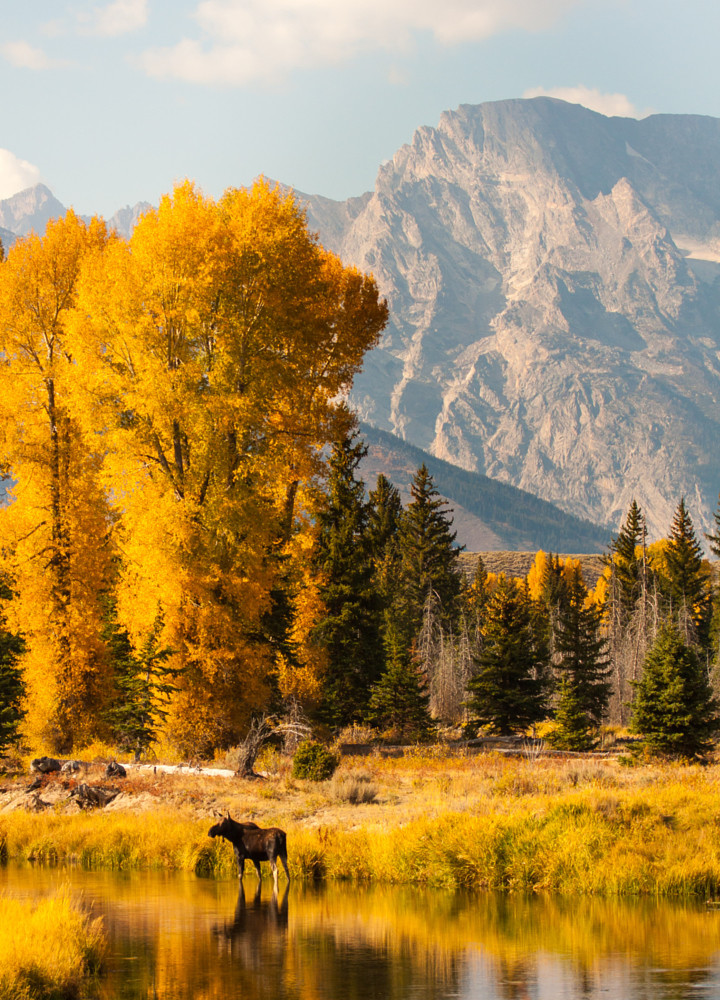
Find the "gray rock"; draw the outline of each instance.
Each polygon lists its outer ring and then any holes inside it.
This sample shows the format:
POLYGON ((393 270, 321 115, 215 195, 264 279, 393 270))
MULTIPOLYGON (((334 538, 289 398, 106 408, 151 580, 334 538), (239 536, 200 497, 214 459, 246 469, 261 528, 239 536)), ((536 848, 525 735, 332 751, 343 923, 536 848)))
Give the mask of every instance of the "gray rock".
POLYGON ((665 535, 679 497, 684 494, 698 529, 710 527, 720 485, 716 443, 720 434, 720 173, 720 120, 697 116, 653 116, 641 121, 607 117, 561 101, 542 98, 463 107, 442 115, 438 128, 423 128, 380 169, 373 193, 344 204, 306 196, 309 226, 348 263, 373 272, 390 305, 391 321, 380 345, 369 355, 349 397, 361 418, 463 468, 478 471, 534 493, 569 512, 616 528, 634 496, 644 508, 652 536, 665 535))
POLYGON ((68 773, 75 773, 80 771, 83 767, 83 762, 76 760, 68 760, 63 763, 60 768, 61 772, 68 773))
POLYGON ((53 758, 43 756, 32 761, 30 766, 31 772, 35 772, 45 774, 52 772, 56 772, 61 770, 61 765, 59 761, 53 758))

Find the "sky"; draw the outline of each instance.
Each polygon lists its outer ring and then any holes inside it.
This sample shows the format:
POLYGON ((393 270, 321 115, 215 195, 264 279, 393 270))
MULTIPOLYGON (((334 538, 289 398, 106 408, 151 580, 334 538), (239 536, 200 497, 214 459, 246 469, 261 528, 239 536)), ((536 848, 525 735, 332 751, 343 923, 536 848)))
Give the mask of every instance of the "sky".
POLYGON ((82 214, 112 215, 119 208, 141 201, 155 202, 177 182, 189 177, 214 198, 229 186, 245 186, 261 174, 305 192, 342 200, 373 188, 378 168, 423 125, 436 126, 442 111, 466 104, 548 94, 607 113, 640 118, 653 113, 691 113, 720 117, 719 0, 438 0, 31 0, 19 2, 0 3, 0 199, 41 181, 64 203, 82 214))

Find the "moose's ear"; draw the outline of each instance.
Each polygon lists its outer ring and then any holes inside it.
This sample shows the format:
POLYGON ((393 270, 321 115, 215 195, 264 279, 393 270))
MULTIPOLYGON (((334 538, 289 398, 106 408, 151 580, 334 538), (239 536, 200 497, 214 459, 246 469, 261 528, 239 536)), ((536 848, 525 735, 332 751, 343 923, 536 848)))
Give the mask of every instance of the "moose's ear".
POLYGON ((228 809, 227 814, 227 819, 229 820, 231 819, 230 814, 228 809))

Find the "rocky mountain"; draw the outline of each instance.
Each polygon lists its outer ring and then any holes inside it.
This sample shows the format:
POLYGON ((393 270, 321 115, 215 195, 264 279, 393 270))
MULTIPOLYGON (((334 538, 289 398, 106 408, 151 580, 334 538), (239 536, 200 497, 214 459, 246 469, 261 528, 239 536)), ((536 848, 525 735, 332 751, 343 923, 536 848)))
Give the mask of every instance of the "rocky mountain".
POLYGON ((50 219, 64 215, 66 209, 45 185, 39 184, 16 194, 9 198, 0 201, 0 227, 8 231, 14 236, 22 236, 32 231, 42 233, 50 219))
POLYGON ((141 215, 153 206, 147 202, 140 202, 133 206, 127 206, 117 211, 111 218, 107 220, 108 227, 117 231, 117 233, 125 238, 129 238, 133 230, 141 215))
POLYGON ((360 435, 368 450, 359 468, 367 492, 375 488, 378 474, 382 473, 398 487, 405 506, 411 501, 410 486, 417 468, 425 464, 440 495, 448 502, 458 543, 469 552, 529 551, 533 554, 539 550, 567 553, 604 553, 611 539, 608 531, 564 512, 557 507, 522 490, 450 464, 415 447, 389 433, 361 423, 360 435))
POLYGON ((539 98, 461 107, 442 116, 437 128, 422 127, 379 171, 375 191, 342 203, 305 195, 311 227, 347 262, 374 273, 390 304, 391 322, 379 347, 370 354, 350 396, 361 418, 455 465, 518 486, 583 518, 616 528, 634 496, 644 507, 652 536, 665 535, 679 497, 684 494, 699 530, 709 525, 720 487, 720 119, 657 115, 642 120, 611 118, 554 99, 539 98))
MULTIPOLYGON (((720 247, 720 120, 692 115, 656 115, 642 120, 611 118, 548 97, 468 106, 443 114, 436 128, 424 127, 379 170, 375 190, 344 202, 303 194, 311 227, 347 262, 374 273, 390 305, 391 321, 380 345, 369 355, 349 397, 361 419, 467 472, 480 473, 543 498, 575 516, 616 530, 634 496, 645 510, 653 538, 666 534, 679 496, 684 495, 698 530, 710 528, 720 488, 720 247)), ((0 227, 18 234, 43 229, 48 217, 64 209, 41 184, 0 203, 0 227)), ((110 223, 128 234, 145 204, 119 211, 110 223)))
MULTIPOLYGON (((64 216, 66 208, 45 185, 39 184, 0 201, 0 236, 6 249, 19 236, 23 236, 31 232, 44 233, 48 220, 64 216)), ((124 237, 129 237, 141 214, 152 206, 147 202, 140 202, 133 206, 127 206, 117 211, 106 223, 124 237)), ((81 216, 85 221, 89 221, 89 216, 81 216)))

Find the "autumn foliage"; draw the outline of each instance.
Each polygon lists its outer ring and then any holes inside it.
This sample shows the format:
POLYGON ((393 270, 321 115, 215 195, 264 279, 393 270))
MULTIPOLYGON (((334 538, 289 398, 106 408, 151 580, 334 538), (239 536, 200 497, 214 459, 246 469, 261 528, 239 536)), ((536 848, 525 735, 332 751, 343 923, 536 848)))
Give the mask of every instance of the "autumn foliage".
MULTIPOLYGON (((170 652, 176 681, 165 721, 178 748, 199 753, 235 739, 252 711, 268 701, 281 678, 288 689, 302 688, 304 676, 291 677, 271 623, 280 591, 301 645, 307 536, 313 533, 306 497, 322 467, 321 449, 352 423, 340 399, 386 322, 386 309, 372 278, 346 267, 318 244, 294 198, 260 181, 249 190, 230 190, 216 203, 187 181, 142 218, 129 241, 107 232, 101 220, 85 224, 72 213, 49 225, 45 237, 30 236, 15 243, 0 268, 2 459, 12 476, 14 502, 0 514, 0 540, 18 598, 9 604, 14 626, 25 637, 26 738, 61 752, 103 735, 116 692, 111 648, 103 639, 103 599, 111 594, 117 617, 138 656, 150 639, 170 652)), ((314 684, 313 651, 294 657, 314 684)))

